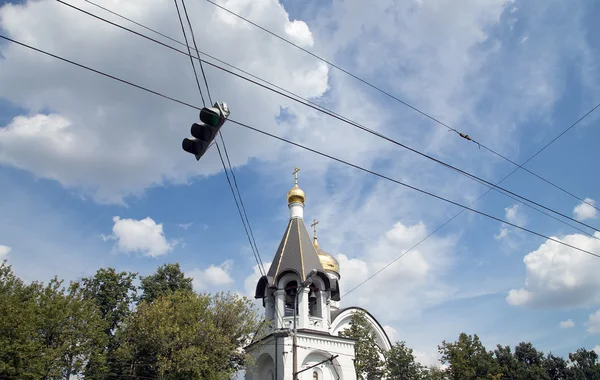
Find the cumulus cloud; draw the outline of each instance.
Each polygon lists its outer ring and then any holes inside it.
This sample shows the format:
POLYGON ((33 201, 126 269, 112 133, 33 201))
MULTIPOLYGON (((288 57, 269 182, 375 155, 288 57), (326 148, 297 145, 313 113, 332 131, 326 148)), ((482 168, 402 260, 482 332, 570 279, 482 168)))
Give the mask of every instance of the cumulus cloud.
MULTIPOLYGON (((526 270, 526 279, 524 288, 510 290, 506 299, 509 304, 515 306, 525 306, 551 308, 574 307, 594 305, 600 302, 600 277, 598 273, 600 269, 600 261, 595 257, 554 242, 548 240, 537 249, 526 255, 523 260, 526 270)), ((600 240, 580 234, 572 234, 562 238, 552 237, 566 243, 593 252, 600 253, 600 240)), ((600 233, 595 233, 596 238, 600 238, 600 233)))
MULTIPOLYGON (((411 252, 405 252, 429 234, 424 223, 406 225, 401 222, 397 222, 379 238, 364 255, 353 257, 341 253, 336 255, 342 269, 343 282, 342 296, 346 303, 354 302, 368 308, 392 302, 405 305, 404 312, 409 314, 413 306, 423 308, 431 302, 436 303, 448 296, 451 290, 440 281, 439 275, 450 267, 452 259, 454 237, 439 237, 433 236, 411 252), (359 284, 382 269, 382 271, 364 284, 359 284), (394 289, 393 293, 376 291, 378 289, 394 289), (361 286, 346 297, 345 292, 349 292, 357 285, 361 286), (400 260, 388 265, 400 255, 404 255, 400 260)), ((377 307, 378 317, 389 318, 393 312, 398 319, 397 310, 393 311, 377 307)))
POLYGON ((567 328, 571 328, 575 326, 575 322, 571 319, 567 319, 569 320, 561 321, 559 324, 560 328, 567 329, 567 328))
POLYGON ((233 262, 232 260, 228 260, 217 266, 211 265, 205 269, 201 269, 195 268, 185 274, 193 279, 193 286, 196 291, 203 291, 211 287, 223 287, 221 286, 232 284, 234 281, 230 274, 231 269, 233 262))
POLYGON ((525 216, 522 214, 521 209, 521 205, 519 204, 514 204, 513 206, 506 208, 505 209, 505 216, 508 221, 512 223, 517 225, 522 226, 525 224, 525 216))
POLYGON ((103 240, 116 240, 116 247, 118 251, 134 253, 140 253, 146 256, 157 257, 168 253, 172 250, 176 243, 175 241, 167 241, 163 231, 163 225, 157 223, 149 217, 141 220, 129 219, 124 219, 117 216, 113 217, 114 224, 113 229, 113 234, 109 236, 103 236, 103 240))
MULTIPOLYGON (((18 116, 0 130, 0 163, 29 171, 38 177, 53 180, 101 203, 125 204, 127 197, 141 195, 148 187, 173 183, 186 183, 190 178, 218 173, 222 166, 213 148, 203 159, 203 165, 198 165, 192 157, 181 150, 181 139, 189 134, 189 125, 198 117, 197 111, 151 95, 73 66, 32 52, 18 45, 8 43, 3 45, 0 67, 0 97, 27 110, 26 115, 18 116)), ((44 0, 15 5, 10 3, 0 6, 0 28, 10 37, 74 60, 191 103, 199 101, 188 60, 175 53, 108 25, 53 1, 44 0), (23 28, 26 22, 36 23, 35 29, 23 28)), ((196 35, 208 35, 219 29, 219 39, 206 38, 202 47, 206 52, 218 52, 219 58, 250 71, 304 97, 319 98, 328 88, 328 66, 303 53, 286 48, 286 54, 281 54, 281 47, 241 20, 231 23, 225 12, 207 3, 189 3, 190 13, 204 15, 192 19, 196 35)), ((281 108, 289 102, 214 69, 207 69, 208 83, 219 83, 213 94, 229 105, 233 117, 245 116, 244 120, 272 132, 287 134, 292 126, 278 128, 275 119, 281 108)), ((314 42, 311 31, 303 21, 291 19, 277 0, 262 1, 230 4, 243 15, 251 14, 253 20, 303 46, 310 47, 314 42)), ((159 0, 148 7, 144 0, 135 0, 124 3, 102 0, 99 4, 134 18, 172 36, 180 36, 172 1, 159 0)), ((234 166, 244 165, 250 158, 275 159, 282 144, 266 144, 263 136, 231 125, 223 130, 234 166)), ((77 5, 95 13, 102 13, 96 8, 83 3, 77 5)))
POLYGON ((596 352, 596 354, 600 355, 600 345, 596 345, 598 346, 595 346, 592 350, 596 352))
POLYGON ((582 221, 589 219, 595 219, 597 216, 597 211, 595 207, 595 201, 590 198, 586 198, 584 203, 583 201, 573 209, 573 215, 577 220, 582 221))
MULTIPOLYGON (((526 218, 522 211, 520 204, 514 204, 513 206, 505 208, 505 219, 510 222, 518 226, 524 226, 526 222, 526 218)), ((511 231, 509 226, 505 224, 502 224, 498 233, 494 235, 495 240, 500 240, 504 239, 508 237, 511 231)))
POLYGON ((11 249, 12 248, 4 245, 0 245, 0 260, 4 259, 10 253, 11 249))
POLYGON ((587 331, 592 334, 600 334, 600 309, 595 312, 596 313, 590 314, 588 321, 586 322, 586 326, 588 327, 587 331))
POLYGON ((189 222, 191 223, 186 223, 178 224, 177 226, 185 230, 186 230, 193 225, 193 222, 189 222))

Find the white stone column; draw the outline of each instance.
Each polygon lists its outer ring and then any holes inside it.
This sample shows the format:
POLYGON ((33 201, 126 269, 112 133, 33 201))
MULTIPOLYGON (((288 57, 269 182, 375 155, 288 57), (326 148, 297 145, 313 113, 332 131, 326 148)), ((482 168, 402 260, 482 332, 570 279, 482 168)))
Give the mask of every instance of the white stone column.
POLYGON ((318 314, 322 320, 321 330, 327 331, 328 329, 328 321, 327 304, 328 292, 326 291, 319 291, 317 294, 317 305, 318 314))
POLYGON ((268 322, 273 320, 275 315, 274 304, 274 295, 269 294, 265 299, 265 318, 268 322))
POLYGON ((308 288, 302 288, 301 292, 298 295, 298 317, 297 324, 298 322, 297 328, 307 328, 309 325, 308 321, 309 311, 308 304, 308 300, 310 289, 308 288))
POLYGON ((275 321, 274 325, 276 329, 283 328, 283 318, 285 314, 285 307, 284 309, 285 301, 285 294, 286 296, 285 290, 281 289, 274 292, 275 297, 274 314, 274 321, 275 321))

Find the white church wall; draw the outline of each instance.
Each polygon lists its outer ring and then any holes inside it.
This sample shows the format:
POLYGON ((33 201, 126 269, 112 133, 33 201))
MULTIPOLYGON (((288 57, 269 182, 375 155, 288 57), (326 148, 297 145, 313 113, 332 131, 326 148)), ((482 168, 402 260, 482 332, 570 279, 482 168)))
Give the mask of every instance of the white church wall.
MULTIPOLYGON (((359 311, 364 311, 363 309, 357 308, 352 307, 347 309, 340 313, 332 323, 331 328, 331 334, 335 335, 339 335, 340 332, 348 328, 350 323, 351 318, 353 313, 359 311)), ((391 349, 391 343, 385 332, 378 322, 368 313, 365 313, 365 317, 376 334, 376 341, 378 346, 382 349, 387 351, 391 349)))

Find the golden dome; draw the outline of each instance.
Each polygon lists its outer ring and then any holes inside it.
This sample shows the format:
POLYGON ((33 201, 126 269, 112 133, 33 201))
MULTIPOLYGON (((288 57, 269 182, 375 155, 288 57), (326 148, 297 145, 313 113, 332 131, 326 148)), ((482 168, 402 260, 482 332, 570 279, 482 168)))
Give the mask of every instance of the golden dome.
POLYGON ((305 201, 305 194, 303 190, 298 187, 298 173, 300 169, 296 167, 294 171, 295 182, 294 187, 290 190, 288 191, 287 196, 288 204, 295 203, 304 203, 305 201))
POLYGON ((339 275, 340 273, 340 269, 338 261, 331 255, 327 253, 322 249, 321 249, 315 236, 313 244, 324 270, 327 271, 333 272, 339 275))
POLYGON ((296 183, 292 189, 288 191, 287 196, 288 203, 297 203, 295 202, 304 203, 305 201, 305 194, 303 190, 299 188, 297 184, 296 183))

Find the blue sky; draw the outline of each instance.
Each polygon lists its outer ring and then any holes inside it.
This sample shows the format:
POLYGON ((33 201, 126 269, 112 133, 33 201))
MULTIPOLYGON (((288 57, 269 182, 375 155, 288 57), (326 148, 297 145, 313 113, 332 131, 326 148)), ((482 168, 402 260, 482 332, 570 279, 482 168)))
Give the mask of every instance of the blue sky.
MULTIPOLYGON (((215 149, 198 162, 179 147, 198 112, 5 42, 0 44, 0 252, 23 279, 46 281, 55 274, 68 280, 92 274, 103 265, 147 275, 162 263, 178 261, 200 291, 230 290, 251 294, 258 272, 215 149)), ((392 93, 517 162, 524 161, 600 101, 600 79, 598 75, 600 6, 590 1, 440 1, 380 2, 366 9, 357 1, 312 1, 301 7, 294 1, 261 0, 241 2, 222 1, 223 5, 323 56, 392 93)), ((463 332, 478 333, 488 347, 531 340, 538 348, 564 355, 582 346, 590 348, 600 345, 600 285, 598 260, 466 211, 419 247, 343 299, 341 304, 363 306, 372 311, 395 339, 406 341, 427 365, 436 360, 436 345, 463 332)), ((300 185, 307 192, 306 220, 319 219, 320 245, 340 260, 343 294, 460 211, 450 205, 242 129, 229 122, 222 128, 263 261, 270 263, 289 217, 284 195, 293 183, 292 169, 301 166, 300 185)), ((397 140, 495 183, 514 167, 367 86, 201 1, 189 4, 200 49, 280 85, 397 140)), ((361 165, 467 205, 487 189, 403 149, 209 67, 206 71, 213 98, 229 103, 232 118, 361 165)), ((187 58, 113 28, 54 1, 0 2, 0 29, 3 34, 195 104, 201 104, 187 58)), ((527 168, 590 202, 599 198, 596 172, 599 110, 527 164, 527 168)), ((475 205, 477 209, 600 254, 599 242, 492 191, 475 205)), ((597 227, 596 211, 521 170, 502 183, 506 188, 597 227)), ((180 31, 172 2, 104 1, 98 3, 179 39, 180 31)), ((71 3, 105 17, 103 12, 80 0, 71 3)))

